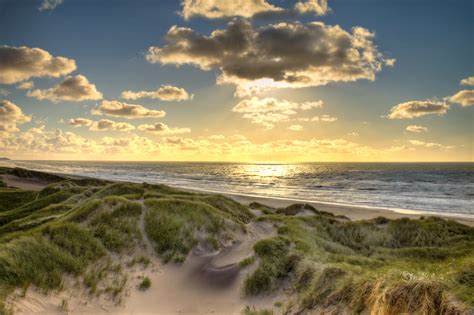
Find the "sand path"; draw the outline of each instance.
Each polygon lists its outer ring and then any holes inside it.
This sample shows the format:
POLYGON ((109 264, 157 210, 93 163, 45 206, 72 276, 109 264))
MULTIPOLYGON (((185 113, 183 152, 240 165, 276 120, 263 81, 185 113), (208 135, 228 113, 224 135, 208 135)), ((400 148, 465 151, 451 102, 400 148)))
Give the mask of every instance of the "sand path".
MULTIPOLYGON (((238 263, 243 259, 253 254, 253 246, 258 240, 275 235, 276 231, 274 227, 267 222, 253 222, 247 225, 248 233, 240 235, 234 244, 216 253, 208 255, 200 255, 191 254, 183 265, 171 264, 162 264, 156 256, 152 255, 152 267, 143 269, 133 267, 129 272, 129 289, 121 305, 115 305, 103 298, 91 298, 71 290, 45 295, 33 289, 29 289, 23 298, 19 291, 9 298, 8 304, 14 307, 15 314, 240 314, 246 306, 254 307, 258 309, 267 308, 274 308, 275 302, 286 300, 284 292, 278 292, 268 296, 248 298, 242 295, 241 288, 245 277, 255 268, 255 264, 244 269, 240 268, 238 263), (152 283, 150 288, 145 291, 141 291, 136 287, 143 275, 149 277, 152 283), (67 299, 67 311, 60 306, 67 299)), ((145 248, 152 251, 152 245, 144 233, 145 248)), ((146 206, 140 217, 140 227, 143 231, 146 206)))

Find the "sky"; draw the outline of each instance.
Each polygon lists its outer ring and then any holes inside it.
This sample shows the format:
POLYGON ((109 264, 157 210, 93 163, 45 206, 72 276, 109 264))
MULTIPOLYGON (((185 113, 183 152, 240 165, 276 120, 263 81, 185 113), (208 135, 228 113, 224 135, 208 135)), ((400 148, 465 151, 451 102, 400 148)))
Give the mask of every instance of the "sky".
POLYGON ((257 162, 362 161, 473 161, 474 49, 474 2, 470 0, 443 1, 433 0, 233 0, 184 0, 180 1, 124 0, 0 0, 0 157, 41 160, 228 161, 257 162))

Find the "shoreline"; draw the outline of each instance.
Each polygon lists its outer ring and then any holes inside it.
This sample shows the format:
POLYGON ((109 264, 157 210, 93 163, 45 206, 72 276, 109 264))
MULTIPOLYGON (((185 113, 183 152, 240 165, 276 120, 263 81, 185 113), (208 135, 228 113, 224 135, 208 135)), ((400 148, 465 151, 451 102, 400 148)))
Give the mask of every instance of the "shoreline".
MULTIPOLYGON (((241 193, 221 192, 197 188, 191 188, 169 185, 171 187, 185 191, 200 193, 204 193, 219 194, 230 198, 240 203, 247 205, 253 202, 258 202, 276 208, 285 207, 297 203, 307 203, 322 211, 330 212, 336 215, 343 215, 347 217, 352 221, 372 219, 381 216, 391 219, 405 218, 417 219, 421 217, 438 217, 448 220, 453 220, 466 225, 474 227, 474 218, 460 214, 449 214, 418 211, 412 210, 381 208, 367 206, 339 204, 321 201, 316 201, 279 197, 249 195, 241 193)), ((36 182, 31 183, 30 180, 23 178, 17 178, 13 181, 9 181, 11 186, 27 189, 34 188, 39 189, 43 186, 36 182)), ((103 178, 72 174, 48 172, 50 174, 73 178, 80 178, 99 179, 114 182, 131 182, 140 183, 137 181, 129 181, 103 178)), ((146 182, 149 184, 161 184, 157 183, 146 182)))
POLYGON ((247 205, 253 202, 261 203, 276 208, 285 207, 297 203, 307 203, 319 210, 330 212, 336 215, 343 215, 347 217, 352 221, 372 219, 381 216, 391 219, 396 219, 406 217, 412 219, 417 219, 421 217, 439 217, 443 219, 450 219, 469 226, 474 226, 474 217, 463 216, 424 212, 415 213, 414 211, 409 210, 411 213, 398 212, 390 209, 382 208, 363 207, 356 205, 347 205, 330 203, 313 201, 308 201, 288 198, 259 196, 254 196, 236 193, 227 193, 217 192, 201 189, 194 189, 178 187, 174 187, 185 191, 194 192, 201 192, 217 193, 223 195, 243 204, 247 205))

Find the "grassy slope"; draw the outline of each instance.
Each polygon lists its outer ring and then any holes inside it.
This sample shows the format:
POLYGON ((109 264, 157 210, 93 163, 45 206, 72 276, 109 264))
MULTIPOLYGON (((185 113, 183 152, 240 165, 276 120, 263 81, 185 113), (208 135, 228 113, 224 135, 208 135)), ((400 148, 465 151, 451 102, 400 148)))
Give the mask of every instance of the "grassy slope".
MULTIPOLYGON (((187 193, 162 185, 115 183, 86 179, 75 180, 16 170, 15 174, 32 178, 38 177, 53 182, 40 192, 32 192, 0 186, 0 303, 16 287, 36 286, 48 290, 61 288, 63 276, 67 274, 77 277, 92 294, 110 294, 118 297, 126 282, 126 276, 123 269, 138 263, 146 265, 149 259, 136 252, 143 239, 139 226, 139 216, 145 211, 145 230, 155 249, 164 261, 183 262, 194 246, 211 250, 218 249, 237 230, 245 230, 245 224, 257 220, 273 222, 278 228, 278 236, 260 241, 254 246, 255 256, 241 264, 241 268, 256 264, 254 270, 243 283, 243 291, 250 296, 270 293, 283 285, 292 292, 292 298, 286 307, 289 312, 305 312, 311 310, 323 310, 360 313, 369 310, 375 314, 419 313, 424 314, 447 313, 454 314, 474 306, 474 229, 454 222, 433 218, 418 220, 377 218, 373 220, 353 222, 313 209, 306 205, 294 205, 280 210, 257 204, 251 207, 260 209, 266 214, 256 219, 246 207, 223 196, 187 193), (118 255, 135 256, 132 260, 119 265, 110 258, 118 255), (294 216, 301 210, 310 210, 314 216, 294 216)), ((2 173, 14 171, 7 169, 0 169, 2 173)))

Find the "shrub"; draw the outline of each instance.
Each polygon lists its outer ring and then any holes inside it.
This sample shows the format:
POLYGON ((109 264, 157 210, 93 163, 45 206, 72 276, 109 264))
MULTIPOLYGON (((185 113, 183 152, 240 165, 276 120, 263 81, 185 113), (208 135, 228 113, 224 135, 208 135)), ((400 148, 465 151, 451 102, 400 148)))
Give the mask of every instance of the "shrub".
POLYGON ((141 290, 148 290, 146 289, 150 288, 151 284, 151 281, 146 275, 139 284, 138 287, 141 290))

